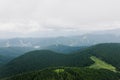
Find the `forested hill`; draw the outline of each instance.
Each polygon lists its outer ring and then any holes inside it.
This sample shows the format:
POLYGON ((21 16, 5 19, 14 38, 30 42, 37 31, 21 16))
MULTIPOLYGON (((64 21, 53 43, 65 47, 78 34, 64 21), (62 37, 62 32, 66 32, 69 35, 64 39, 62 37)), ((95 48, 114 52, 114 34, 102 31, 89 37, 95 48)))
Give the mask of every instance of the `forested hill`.
POLYGON ((0 65, 1 67, 4 63, 5 64, 11 60, 17 57, 22 55, 27 52, 34 50, 37 50, 31 47, 0 47, 0 65))
POLYGON ((101 69, 97 70, 98 69, 81 68, 48 68, 50 69, 45 69, 40 71, 36 71, 28 73, 20 74, 9 78, 3 79, 0 80, 118 80, 120 79, 120 75, 119 73, 115 73, 111 71, 101 69))
POLYGON ((120 69, 120 43, 103 43, 105 44, 100 44, 90 47, 86 50, 85 49, 86 54, 88 50, 89 52, 88 53, 97 57, 98 58, 99 58, 108 63, 111 64, 119 69, 120 69))
POLYGON ((96 62, 91 59, 91 56, 94 56, 98 58, 99 59, 94 59, 99 61, 101 62, 109 64, 113 67, 115 67, 118 71, 120 66, 119 60, 120 62, 120 44, 118 43, 111 43, 107 44, 106 43, 104 44, 100 44, 93 46, 90 47, 82 51, 74 52, 76 53, 66 54, 62 54, 47 50, 40 50, 29 52, 17 58, 16 58, 8 63, 9 64, 4 65, 0 70, 0 77, 4 77, 13 75, 21 73, 26 72, 37 70, 39 70, 50 67, 57 67, 61 66, 70 67, 85 67, 90 66, 96 62))
POLYGON ((40 50, 29 52, 11 61, 0 69, 0 76, 7 76, 17 74, 22 72, 26 72, 31 71, 42 69, 49 67, 67 66, 68 67, 81 67, 88 66, 93 63, 95 63, 88 57, 91 55, 87 54, 79 54, 77 57, 75 54, 75 56, 68 54, 69 55, 62 54, 47 50, 40 50))

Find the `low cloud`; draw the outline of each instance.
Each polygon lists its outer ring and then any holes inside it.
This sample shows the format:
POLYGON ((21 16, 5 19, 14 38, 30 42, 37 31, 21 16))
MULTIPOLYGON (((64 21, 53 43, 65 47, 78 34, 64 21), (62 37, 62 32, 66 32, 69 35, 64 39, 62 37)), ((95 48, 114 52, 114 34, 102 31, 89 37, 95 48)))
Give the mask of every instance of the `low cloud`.
POLYGON ((108 30, 113 29, 120 28, 120 4, 119 6, 120 0, 0 0, 0 37, 19 37, 23 36, 27 37, 31 37, 38 36, 36 37, 47 36, 56 36, 73 35, 79 35, 84 33, 93 32, 91 31, 108 30))

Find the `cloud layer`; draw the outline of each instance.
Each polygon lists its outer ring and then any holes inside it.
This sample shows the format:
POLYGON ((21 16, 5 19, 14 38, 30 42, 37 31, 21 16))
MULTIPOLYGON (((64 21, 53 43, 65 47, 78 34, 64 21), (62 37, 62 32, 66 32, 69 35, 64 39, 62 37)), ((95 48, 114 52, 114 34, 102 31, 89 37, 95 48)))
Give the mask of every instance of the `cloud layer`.
POLYGON ((37 36, 35 37, 48 36, 57 36, 72 35, 77 35, 93 31, 102 30, 113 29, 120 28, 120 5, 120 0, 0 0, 0 37, 8 38, 9 37, 22 37, 20 36, 28 37, 32 37, 37 36))

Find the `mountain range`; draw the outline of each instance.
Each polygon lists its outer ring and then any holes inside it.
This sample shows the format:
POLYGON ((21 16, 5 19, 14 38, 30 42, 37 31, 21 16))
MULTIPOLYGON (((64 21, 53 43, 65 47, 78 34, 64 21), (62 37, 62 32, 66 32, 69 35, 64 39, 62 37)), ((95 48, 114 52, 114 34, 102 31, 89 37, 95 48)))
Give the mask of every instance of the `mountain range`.
POLYGON ((71 53, 75 51, 75 52, 79 50, 79 51, 85 49, 86 47, 87 46, 83 47, 74 47, 62 45, 51 45, 51 46, 40 48, 26 47, 1 47, 0 50, 0 65, 1 67, 4 63, 5 64, 13 59, 22 55, 26 53, 27 52, 29 52, 35 50, 49 50, 60 53, 61 54, 67 54, 71 53))
POLYGON ((66 54, 55 52, 48 50, 37 50, 26 53, 23 55, 12 60, 6 64, 2 67, 0 69, 0 77, 7 77, 12 76, 14 75, 28 72, 41 70, 52 67, 85 67, 91 69, 97 69, 95 70, 103 69, 111 71, 114 73, 118 72, 119 74, 120 66, 120 62, 119 64, 120 58, 120 43, 105 43, 103 44, 94 45, 89 47, 88 47, 85 49, 67 54, 66 54))
POLYGON ((94 32, 81 35, 74 36, 56 37, 40 38, 20 38, 4 39, 0 39, 0 47, 30 47, 37 48, 41 48, 53 45, 59 45, 74 46, 89 46, 101 43, 109 43, 111 42, 116 43, 120 42, 120 29, 111 29, 113 30, 97 31, 94 32))
POLYGON ((22 38, 4 39, 0 39, 0 80, 120 80, 120 32, 119 34, 120 29, 114 29, 116 30, 100 31, 99 31, 82 35, 75 36, 59 37, 39 38, 22 38), (118 32, 118 34, 115 33, 118 32))

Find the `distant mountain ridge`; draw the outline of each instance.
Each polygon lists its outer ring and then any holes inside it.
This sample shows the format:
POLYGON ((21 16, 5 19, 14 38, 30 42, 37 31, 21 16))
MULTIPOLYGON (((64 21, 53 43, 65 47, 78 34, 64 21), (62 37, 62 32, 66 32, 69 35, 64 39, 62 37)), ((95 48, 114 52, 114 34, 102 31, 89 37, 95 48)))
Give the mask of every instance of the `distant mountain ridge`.
POLYGON ((77 34, 79 35, 74 36, 70 36, 56 37, 38 38, 40 37, 36 38, 20 38, 4 39, 0 39, 0 47, 29 47, 38 48, 42 47, 41 48, 53 45, 57 45, 61 44, 59 45, 74 46, 89 46, 101 43, 111 43, 109 42, 116 43, 120 43, 120 28, 116 29, 113 29, 101 31, 96 31, 89 33, 81 35, 77 34))
POLYGON ((27 52, 35 50, 43 50, 41 49, 46 50, 51 50, 57 52, 61 54, 69 54, 75 51, 75 52, 78 51, 85 49, 87 47, 76 47, 61 45, 52 45, 47 47, 41 48, 40 48, 36 46, 36 48, 30 47, 0 47, 0 66, 2 66, 2 64, 5 64, 15 58, 22 55, 27 52))
POLYGON ((17 57, 22 55, 27 52, 34 50, 36 50, 36 49, 29 47, 0 47, 0 65, 1 67, 4 63, 5 64, 11 60, 17 57))
POLYGON ((61 45, 57 44, 59 45, 53 45, 46 47, 42 48, 45 49, 50 50, 56 52, 66 54, 68 54, 79 51, 81 50, 81 51, 87 48, 87 46, 79 46, 81 47, 71 46, 61 45))

